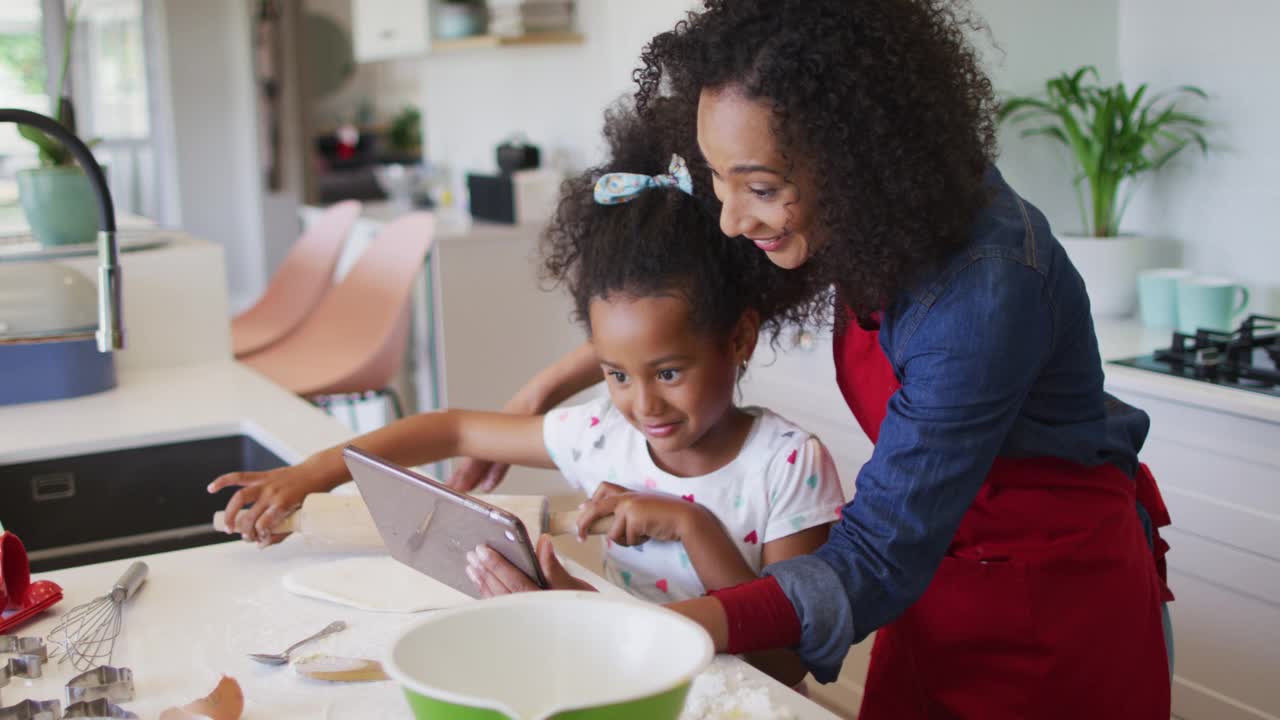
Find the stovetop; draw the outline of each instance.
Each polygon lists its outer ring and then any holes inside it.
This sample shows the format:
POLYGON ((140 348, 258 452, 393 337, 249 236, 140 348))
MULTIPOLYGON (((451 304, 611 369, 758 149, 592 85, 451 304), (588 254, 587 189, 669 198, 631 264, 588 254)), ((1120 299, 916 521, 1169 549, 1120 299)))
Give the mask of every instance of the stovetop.
POLYGON ((1251 314, 1233 333, 1201 329, 1192 335, 1174 331, 1169 347, 1147 355, 1112 361, 1116 364, 1253 392, 1280 397, 1280 318, 1251 314))

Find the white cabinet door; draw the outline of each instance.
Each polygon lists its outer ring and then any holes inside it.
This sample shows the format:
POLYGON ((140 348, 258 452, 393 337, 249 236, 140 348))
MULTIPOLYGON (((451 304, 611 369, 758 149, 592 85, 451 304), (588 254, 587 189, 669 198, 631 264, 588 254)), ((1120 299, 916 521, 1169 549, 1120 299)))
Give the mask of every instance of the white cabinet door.
POLYGON ((352 0, 353 44, 354 56, 357 62, 367 62, 425 54, 429 46, 428 19, 429 15, 428 0, 352 0))
POLYGON ((1280 484, 1279 426, 1242 415, 1220 412, 1184 403, 1172 396, 1158 397, 1109 386, 1116 396, 1145 410, 1151 415, 1151 431, 1141 456, 1155 475, 1173 522, 1162 534, 1172 548, 1167 556, 1169 582, 1176 599, 1171 605, 1175 652, 1173 715, 1186 720, 1265 720, 1280 717, 1280 687, 1275 683, 1280 662, 1280 484))

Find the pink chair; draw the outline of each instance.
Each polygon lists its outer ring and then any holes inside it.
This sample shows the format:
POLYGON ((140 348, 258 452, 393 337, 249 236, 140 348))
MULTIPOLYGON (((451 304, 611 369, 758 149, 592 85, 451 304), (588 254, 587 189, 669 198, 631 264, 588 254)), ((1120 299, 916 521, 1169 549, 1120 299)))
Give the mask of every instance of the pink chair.
POLYGON ((398 398, 387 388, 401 365, 407 346, 409 322, 409 301, 417 272, 421 271, 433 240, 435 218, 428 212, 410 213, 386 225, 340 282, 330 290, 295 332, 263 351, 244 358, 242 362, 295 393, 314 400, 319 396, 346 395, 372 393, 391 395, 398 416, 402 414, 398 398))
POLYGON ((280 341, 298 328, 310 312, 314 310, 332 283, 332 277, 343 246, 362 208, 361 202, 350 200, 330 206, 295 243, 273 277, 266 291, 256 304, 233 318, 231 326, 233 352, 238 359, 261 351, 280 341))

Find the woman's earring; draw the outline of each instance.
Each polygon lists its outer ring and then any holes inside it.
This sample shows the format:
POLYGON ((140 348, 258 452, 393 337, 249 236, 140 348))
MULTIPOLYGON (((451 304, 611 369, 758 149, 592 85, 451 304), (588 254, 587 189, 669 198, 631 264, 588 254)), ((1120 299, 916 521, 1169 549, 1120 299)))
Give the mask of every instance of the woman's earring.
POLYGON ((737 401, 740 405, 743 400, 743 395, 740 383, 746 373, 748 364, 748 360, 744 358, 740 363, 738 367, 737 376, 735 384, 735 388, 737 397, 737 401))

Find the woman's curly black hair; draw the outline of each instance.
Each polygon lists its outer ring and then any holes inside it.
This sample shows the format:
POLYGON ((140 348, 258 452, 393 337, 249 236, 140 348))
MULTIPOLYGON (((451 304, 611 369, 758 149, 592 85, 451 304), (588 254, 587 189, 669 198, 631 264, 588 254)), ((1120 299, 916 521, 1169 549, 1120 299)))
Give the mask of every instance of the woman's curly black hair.
MULTIPOLYGON (((994 93, 964 30, 984 27, 957 2, 948 0, 704 0, 704 8, 653 39, 642 52, 641 65, 635 72, 637 111, 651 118, 657 105, 676 104, 678 114, 693 123, 701 90, 735 88, 772 106, 774 134, 791 168, 818 180, 816 231, 826 240, 813 258, 798 270, 758 278, 757 290, 787 300, 784 312, 791 321, 822 321, 830 310, 829 289, 834 285, 840 299, 861 318, 887 306, 923 273, 937 266, 967 242, 968 230, 990 198, 982 180, 995 155, 994 93)), ((691 132, 685 123, 664 123, 667 134, 691 132)), ((691 166, 706 164, 696 152, 689 158, 691 166)))
POLYGON ((542 278, 566 286, 574 299, 576 319, 589 329, 588 312, 591 301, 617 294, 639 297, 678 295, 688 300, 693 330, 720 339, 728 337, 745 311, 758 311, 765 331, 780 329, 768 295, 754 292, 748 285, 753 279, 778 273, 761 253, 746 254, 721 232, 708 177, 694 178, 695 196, 674 188, 648 189, 631 201, 614 205, 597 204, 592 193, 596 182, 605 173, 620 172, 656 175, 667 173, 673 153, 686 157, 695 150, 691 117, 684 133, 670 133, 670 123, 684 122, 667 111, 676 107, 660 100, 653 103, 651 118, 643 121, 625 102, 606 110, 604 132, 610 156, 603 164, 568 180, 562 186, 558 208, 541 239, 542 278))

